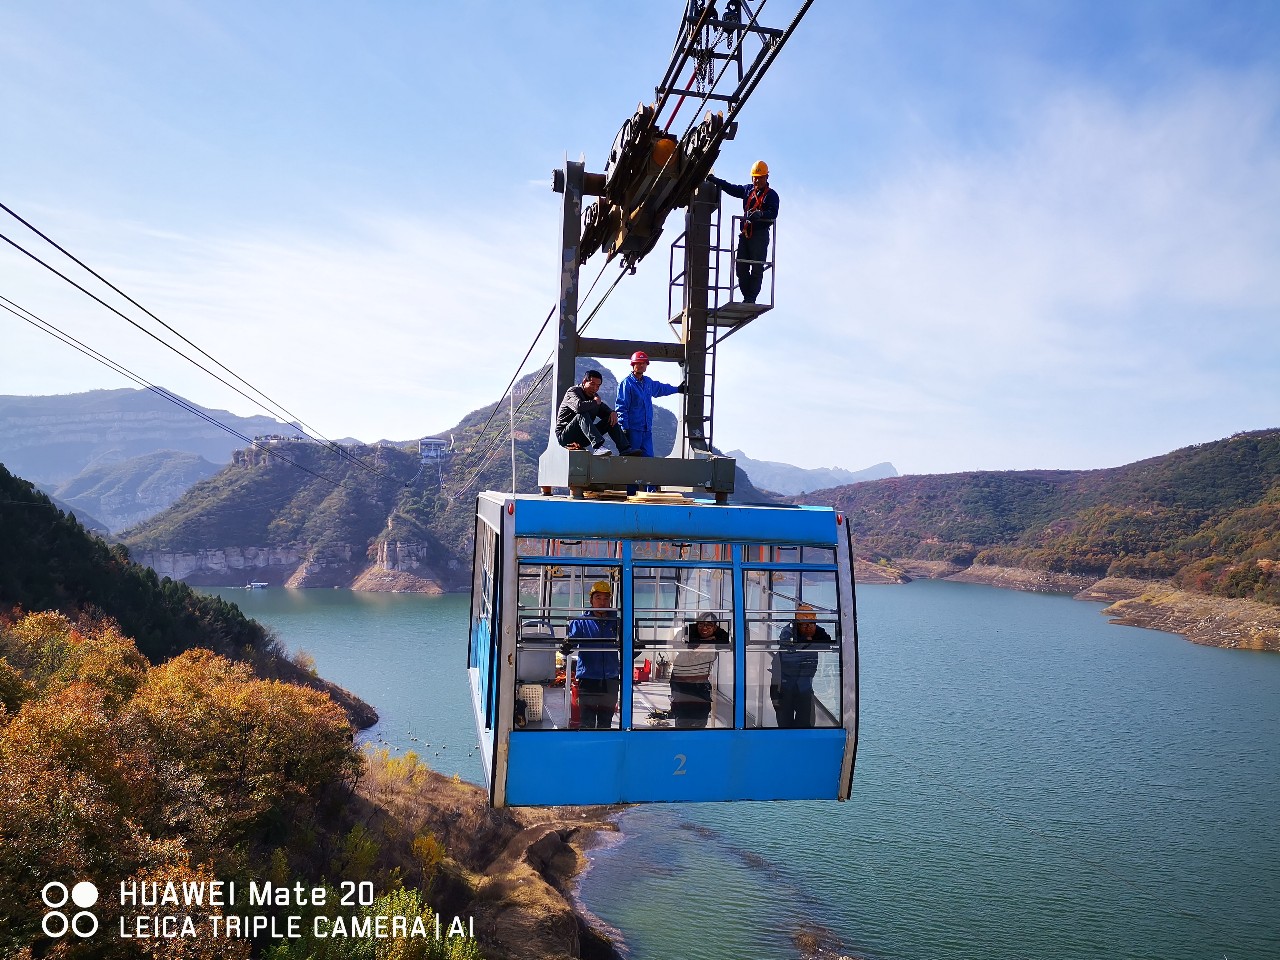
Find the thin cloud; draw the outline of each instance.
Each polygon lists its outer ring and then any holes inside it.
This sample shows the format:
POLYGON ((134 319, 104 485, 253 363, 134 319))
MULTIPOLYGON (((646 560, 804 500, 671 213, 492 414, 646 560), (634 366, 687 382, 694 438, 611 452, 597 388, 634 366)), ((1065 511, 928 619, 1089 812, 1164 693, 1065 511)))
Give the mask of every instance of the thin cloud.
POLYGON ((1274 135, 1280 97, 1271 81, 1206 77, 1173 95, 1132 107, 1090 88, 1061 92, 1025 117, 1021 135, 999 150, 942 156, 886 182, 873 195, 787 203, 778 321, 805 336, 751 343, 751 364, 769 368, 772 382, 801 393, 804 403, 758 404, 750 412, 722 400, 719 437, 758 431, 762 418, 776 457, 814 463, 813 442, 784 426, 794 416, 830 426, 830 438, 857 437, 869 460, 897 458, 909 470, 1104 465, 1119 454, 1117 405, 1128 409, 1157 444, 1204 440, 1239 427, 1238 409, 1216 416, 1193 410, 1152 423, 1152 416, 1177 398, 1184 406, 1245 404, 1280 423, 1275 391, 1256 397, 1266 371, 1280 369, 1280 332, 1272 322, 1280 302, 1280 165, 1274 135), (947 436, 959 430, 993 437, 950 460, 947 436), (874 397, 891 398, 901 416, 887 422, 874 397), (1034 428, 1027 441, 1009 442, 1008 432, 1034 428), (1245 355, 1222 349, 1225 342, 1250 344, 1245 355))

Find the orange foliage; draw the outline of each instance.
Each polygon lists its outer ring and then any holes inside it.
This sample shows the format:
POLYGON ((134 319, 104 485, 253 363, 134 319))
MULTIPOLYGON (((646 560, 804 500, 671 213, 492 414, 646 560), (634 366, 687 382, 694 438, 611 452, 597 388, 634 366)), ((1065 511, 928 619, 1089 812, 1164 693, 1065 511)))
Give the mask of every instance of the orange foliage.
MULTIPOLYGON (((111 621, 72 621, 54 612, 0 618, 0 908, 0 955, 9 956, 41 941, 39 892, 48 880, 91 876, 101 888, 129 878, 168 881, 211 877, 214 868, 243 867, 247 848, 263 846, 262 824, 270 815, 278 826, 307 820, 305 805, 330 785, 353 780, 361 767, 345 714, 324 693, 255 677, 250 669, 204 650, 193 650, 151 669, 133 644, 111 621)), ((182 938, 138 943, 130 952, 177 958, 248 957, 248 944, 182 938)), ((102 956, 103 943, 60 941, 49 956, 102 956)), ((113 909, 103 901, 97 912, 104 924, 114 924, 113 909)))

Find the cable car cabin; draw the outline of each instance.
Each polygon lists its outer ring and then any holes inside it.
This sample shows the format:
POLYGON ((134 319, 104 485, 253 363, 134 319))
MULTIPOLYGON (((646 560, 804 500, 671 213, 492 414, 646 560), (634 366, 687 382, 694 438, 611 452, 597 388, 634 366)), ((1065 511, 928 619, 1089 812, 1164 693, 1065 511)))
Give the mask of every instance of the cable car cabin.
POLYGON ((619 802, 814 799, 848 799, 857 740, 857 658, 854 586, 849 538, 842 517, 830 508, 653 503, 554 499, 487 492, 478 495, 468 671, 492 806, 605 804, 619 802))

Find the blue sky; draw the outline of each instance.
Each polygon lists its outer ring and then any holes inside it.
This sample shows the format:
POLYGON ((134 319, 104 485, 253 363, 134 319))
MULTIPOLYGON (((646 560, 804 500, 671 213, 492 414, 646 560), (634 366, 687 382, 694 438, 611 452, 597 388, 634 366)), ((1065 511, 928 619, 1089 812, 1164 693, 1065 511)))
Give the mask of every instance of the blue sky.
MULTIPOLYGON (((739 137, 723 150, 716 173, 743 182, 752 160, 766 158, 781 198, 777 308, 721 348, 716 443, 758 458, 855 469, 888 459, 903 473, 1111 466, 1280 422, 1280 5, 1270 2, 817 2, 742 114, 739 137)), ((405 439, 445 429, 503 389, 556 296, 557 201, 549 175, 568 156, 601 170, 617 129, 662 76, 683 2, 259 3, 134 2, 108 5, 21 0, 0 6, 0 199, 107 276, 168 323, 329 437, 405 439)), ((205 405, 256 414, 253 406, 2 244, 0 293, 153 380, 205 405)), ((0 394, 50 394, 131 384, 6 313, 0 313, 0 394)), ((597 336, 665 337, 667 254, 662 246, 611 297, 592 327, 597 336)), ((762 22, 785 25, 800 0, 769 0, 762 22)), ((5 215, 0 231, 44 256, 48 249, 5 215)))

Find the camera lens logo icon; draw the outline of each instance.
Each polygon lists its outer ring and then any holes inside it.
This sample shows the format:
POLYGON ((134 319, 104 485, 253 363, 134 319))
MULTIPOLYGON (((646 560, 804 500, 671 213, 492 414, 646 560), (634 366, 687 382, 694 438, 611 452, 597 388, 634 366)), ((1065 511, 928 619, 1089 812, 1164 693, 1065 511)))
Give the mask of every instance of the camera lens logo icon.
POLYGON ((42 926, 45 934, 51 938, 60 938, 70 932, 81 938, 87 938, 96 933, 99 927, 99 920, 88 908, 96 904, 99 894, 96 886, 88 881, 77 882, 69 891, 65 884, 54 881, 46 884, 42 890, 42 901, 49 910, 44 916, 42 926), (70 916, 61 909, 67 906, 68 902, 81 909, 70 916))

